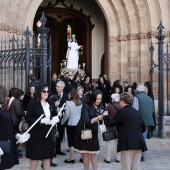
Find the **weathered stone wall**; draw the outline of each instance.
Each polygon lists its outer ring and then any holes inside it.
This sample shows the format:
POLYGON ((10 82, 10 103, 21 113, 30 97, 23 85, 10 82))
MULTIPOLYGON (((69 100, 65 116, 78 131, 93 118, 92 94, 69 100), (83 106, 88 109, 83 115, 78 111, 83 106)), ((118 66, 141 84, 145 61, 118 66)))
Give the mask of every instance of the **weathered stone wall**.
MULTIPOLYGON (((155 37, 157 33, 157 27, 161 19, 165 28, 165 34, 169 37, 170 24, 169 15, 170 17, 170 12, 169 8, 170 4, 170 0, 164 0, 162 3, 162 0, 95 0, 101 9, 105 17, 108 28, 108 32, 109 40, 108 38, 109 62, 108 64, 109 68, 109 78, 112 82, 117 79, 119 79, 122 81, 126 80, 132 83, 136 81, 139 83, 149 80, 150 60, 149 48, 152 40, 154 46, 157 50, 157 41, 155 37)), ((34 18, 37 10, 40 5, 43 1, 41 0, 19 0, 15 1, 7 0, 2 0, 0 3, 0 39, 13 34, 17 34, 19 36, 23 33, 27 25, 32 30, 34 18)), ((158 74, 157 67, 154 72, 154 93, 157 97, 158 87, 157 72, 158 74)), ((154 60, 157 64, 157 51, 155 50, 154 60)), ((75 2, 72 0, 72 5, 75 2)), ((95 73, 96 75, 100 73, 95 73)), ((67 3, 67 0, 64 1, 67 3)), ((95 67, 95 64, 92 66, 95 67)))

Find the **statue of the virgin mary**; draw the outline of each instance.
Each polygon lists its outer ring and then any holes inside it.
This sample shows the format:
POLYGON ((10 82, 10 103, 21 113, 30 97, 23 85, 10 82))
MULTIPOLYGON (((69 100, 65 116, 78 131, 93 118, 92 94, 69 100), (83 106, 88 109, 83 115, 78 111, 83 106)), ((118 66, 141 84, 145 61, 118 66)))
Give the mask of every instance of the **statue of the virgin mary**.
POLYGON ((68 43, 68 47, 66 56, 67 62, 67 68, 70 69, 78 69, 79 51, 78 53, 78 51, 82 46, 77 44, 76 38, 74 37, 76 37, 73 33, 72 38, 68 43))

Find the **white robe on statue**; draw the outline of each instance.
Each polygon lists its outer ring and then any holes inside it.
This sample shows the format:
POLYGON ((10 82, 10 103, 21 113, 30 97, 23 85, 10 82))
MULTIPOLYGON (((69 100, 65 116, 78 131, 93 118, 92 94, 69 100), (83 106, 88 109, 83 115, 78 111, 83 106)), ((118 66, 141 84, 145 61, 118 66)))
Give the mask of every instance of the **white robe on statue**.
POLYGON ((78 69, 78 62, 79 58, 78 49, 82 46, 77 46, 79 45, 75 42, 69 42, 68 45, 67 56, 66 54, 67 62, 67 68, 70 69, 78 69))

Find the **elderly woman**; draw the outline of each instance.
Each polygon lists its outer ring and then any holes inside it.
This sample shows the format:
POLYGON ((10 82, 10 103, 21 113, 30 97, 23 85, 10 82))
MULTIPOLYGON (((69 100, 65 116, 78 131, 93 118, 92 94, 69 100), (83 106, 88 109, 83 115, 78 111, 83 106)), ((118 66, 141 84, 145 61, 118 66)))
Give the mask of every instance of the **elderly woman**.
POLYGON ((146 129, 145 125, 142 119, 142 117, 139 111, 135 110, 132 106, 133 100, 132 96, 128 93, 122 93, 120 96, 120 105, 122 108, 118 110, 118 111, 113 119, 110 119, 106 112, 103 113, 104 117, 103 117, 106 122, 106 125, 111 127, 116 126, 117 126, 118 137, 118 141, 117 152, 121 152, 121 158, 122 170, 129 170, 133 169, 138 170, 140 166, 141 152, 147 150, 146 144, 143 137, 142 132, 144 132, 146 129))
MULTIPOLYGON (((15 141, 15 131, 13 127, 13 123, 11 115, 5 108, 6 107, 3 107, 6 101, 6 91, 5 87, 4 87, 0 85, 0 141, 6 141, 10 140, 11 142, 11 146, 10 144, 11 149, 9 150, 12 152, 8 153, 0 154, 1 158, 0 167, 1 170, 8 169, 12 168, 14 165, 19 164, 18 158, 17 149, 15 141)), ((3 152, 3 147, 2 149, 0 145, 0 150, 1 148, 3 152)))
MULTIPOLYGON (((145 124, 146 128, 145 132, 143 134, 144 139, 146 142, 146 139, 148 131, 148 127, 150 126, 154 126, 153 116, 152 116, 154 108, 154 104, 152 99, 145 93, 145 89, 144 85, 140 84, 141 85, 137 85, 137 86, 134 99, 133 106, 135 109, 139 111, 145 124)), ((141 159, 141 161, 145 161, 145 152, 142 152, 141 159)))
MULTIPOLYGON (((110 119, 114 118, 115 114, 116 116, 117 111, 120 107, 119 103, 120 95, 117 93, 115 93, 111 95, 112 101, 109 105, 107 105, 106 109, 104 110, 108 112, 108 115, 110 119)), ((105 157, 104 162, 109 163, 111 162, 111 154, 112 148, 111 150, 111 145, 113 141, 107 141, 106 144, 106 153, 105 157)), ((120 152, 117 153, 116 151, 116 158, 115 160, 118 164, 120 161, 120 156, 121 156, 120 152)), ((116 127, 110 127, 106 126, 106 130, 112 130, 112 129, 116 130, 116 127)), ((115 144, 115 148, 117 148, 117 139, 114 140, 115 144)))

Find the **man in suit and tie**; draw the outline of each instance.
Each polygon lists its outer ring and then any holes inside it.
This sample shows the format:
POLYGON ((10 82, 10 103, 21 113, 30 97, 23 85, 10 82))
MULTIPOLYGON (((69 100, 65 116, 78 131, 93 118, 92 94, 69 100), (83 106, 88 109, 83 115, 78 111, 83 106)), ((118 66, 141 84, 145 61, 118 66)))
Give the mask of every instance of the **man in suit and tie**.
MULTIPOLYGON (((63 81, 58 81, 56 85, 56 93, 59 97, 60 95, 60 103, 58 107, 61 108, 63 105, 68 99, 68 94, 64 92, 65 84, 63 81)), ((57 125, 58 130, 59 134, 59 135, 57 139, 56 146, 56 154, 61 155, 66 155, 65 153, 61 151, 61 141, 63 140, 64 130, 65 129, 63 125, 62 126, 60 122, 58 122, 57 125)))

